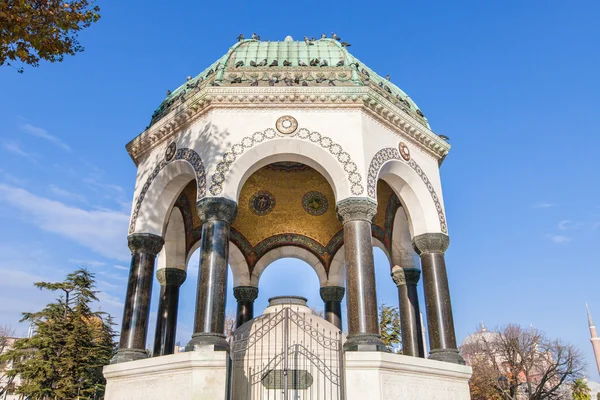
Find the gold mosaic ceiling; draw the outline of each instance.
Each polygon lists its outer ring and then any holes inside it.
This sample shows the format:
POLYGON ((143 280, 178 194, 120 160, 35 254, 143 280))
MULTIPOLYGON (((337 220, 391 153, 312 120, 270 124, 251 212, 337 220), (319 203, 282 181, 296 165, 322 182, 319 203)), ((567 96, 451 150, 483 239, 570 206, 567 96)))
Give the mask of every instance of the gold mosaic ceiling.
MULTIPOLYGON (((242 188, 238 201, 238 215, 232 226, 232 242, 242 251, 251 269, 262 255, 274 248, 285 245, 295 245, 306 248, 318 257, 327 268, 337 250, 343 243, 342 226, 337 217, 334 193, 326 179, 315 170, 302 164, 287 162, 280 162, 263 167, 250 176, 242 188)), ((389 248, 393 216, 400 205, 391 188, 384 181, 378 181, 378 212, 373 221, 373 234, 389 248)), ((196 185, 192 180, 186 187, 175 205, 181 209, 186 221, 186 245, 189 250, 200 237, 201 224, 195 209, 196 185)))

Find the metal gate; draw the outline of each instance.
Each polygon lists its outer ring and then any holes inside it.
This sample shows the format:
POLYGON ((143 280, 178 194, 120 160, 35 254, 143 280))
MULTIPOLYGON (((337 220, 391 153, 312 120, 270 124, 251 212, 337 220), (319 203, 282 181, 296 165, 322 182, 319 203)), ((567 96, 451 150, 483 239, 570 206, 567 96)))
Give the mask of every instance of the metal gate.
POLYGON ((245 324, 234 334, 231 349, 232 366, 230 391, 232 400, 344 400, 342 333, 320 318, 298 308, 294 309, 284 305, 279 311, 261 316, 245 324))

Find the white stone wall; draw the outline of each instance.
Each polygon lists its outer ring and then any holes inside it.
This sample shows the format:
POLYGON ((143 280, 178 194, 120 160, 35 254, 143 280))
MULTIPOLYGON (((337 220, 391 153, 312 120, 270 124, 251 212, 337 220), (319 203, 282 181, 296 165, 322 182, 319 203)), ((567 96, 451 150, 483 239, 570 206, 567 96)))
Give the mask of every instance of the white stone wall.
POLYGON ((470 400, 468 381, 471 375, 471 367, 443 362, 389 353, 375 352, 346 352, 345 357, 347 400, 381 399, 390 400, 470 400))

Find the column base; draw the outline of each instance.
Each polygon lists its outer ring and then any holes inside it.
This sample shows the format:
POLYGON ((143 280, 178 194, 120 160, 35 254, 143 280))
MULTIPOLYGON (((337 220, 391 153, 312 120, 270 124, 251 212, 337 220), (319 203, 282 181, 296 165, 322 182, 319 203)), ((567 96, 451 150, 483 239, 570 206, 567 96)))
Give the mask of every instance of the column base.
POLYGON ((223 334, 213 333, 204 333, 196 333, 192 335, 192 338, 185 348, 185 352, 194 351, 204 351, 208 350, 215 351, 229 351, 229 344, 223 334))
POLYGON ((145 350, 141 349, 121 349, 123 350, 118 350, 111 360, 109 364, 115 364, 143 359, 147 359, 148 355, 145 350))
POLYGON ((375 334, 356 334, 354 335, 348 335, 346 341, 343 346, 344 351, 367 351, 371 352, 375 351, 384 352, 388 352, 386 347, 379 336, 375 334))
POLYGON ((429 359, 457 364, 462 365, 466 364, 464 360, 457 349, 433 349, 435 350, 430 350, 429 359))

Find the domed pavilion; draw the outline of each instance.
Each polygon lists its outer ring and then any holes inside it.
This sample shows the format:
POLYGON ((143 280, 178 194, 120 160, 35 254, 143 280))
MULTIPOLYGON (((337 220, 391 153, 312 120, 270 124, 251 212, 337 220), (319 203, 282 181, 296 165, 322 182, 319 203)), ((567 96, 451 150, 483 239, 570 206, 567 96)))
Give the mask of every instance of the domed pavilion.
POLYGON ((439 169, 451 146, 432 130, 424 114, 409 96, 387 78, 383 78, 348 51, 348 44, 332 38, 295 41, 289 36, 283 41, 240 40, 204 71, 172 90, 154 112, 148 127, 125 147, 138 168, 128 240, 132 256, 119 348, 112 365, 106 367, 107 399, 174 397, 168 388, 177 385, 180 399, 205 398, 304 398, 328 381, 330 394, 317 395, 322 399, 401 398, 468 399, 468 370, 457 350, 444 254, 449 243, 439 169), (262 273, 274 261, 288 256, 308 262, 318 277, 325 311, 323 319, 295 309, 298 300, 277 300, 263 317, 254 319, 254 306, 262 273), (388 353, 380 338, 373 255, 374 246, 383 250, 389 262, 391 279, 397 284, 402 326, 402 355, 388 353), (186 278, 189 258, 198 248, 200 256, 194 330, 184 353, 174 354, 179 301, 179 288, 186 278), (161 284, 152 359, 146 359, 146 344, 153 277, 161 284), (226 294, 231 289, 237 301, 236 335, 224 337, 226 294), (417 289, 422 273, 427 326, 422 326, 417 289), (346 296, 347 326, 342 326, 341 302, 346 296), (308 334, 303 340, 290 338, 292 331, 308 334), (231 376, 231 367, 244 382, 240 387, 231 376), (423 331, 428 331, 430 352, 426 353, 423 331), (253 348, 265 349, 265 354, 248 356, 253 348), (233 288, 227 288, 227 274, 233 274, 233 288))

